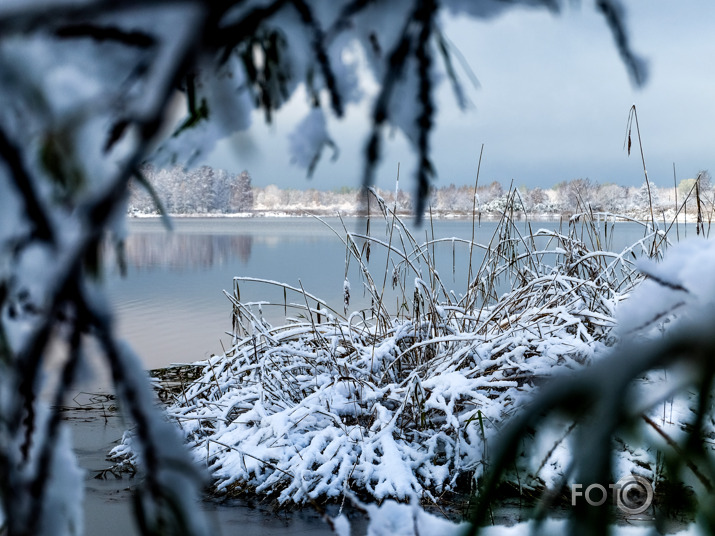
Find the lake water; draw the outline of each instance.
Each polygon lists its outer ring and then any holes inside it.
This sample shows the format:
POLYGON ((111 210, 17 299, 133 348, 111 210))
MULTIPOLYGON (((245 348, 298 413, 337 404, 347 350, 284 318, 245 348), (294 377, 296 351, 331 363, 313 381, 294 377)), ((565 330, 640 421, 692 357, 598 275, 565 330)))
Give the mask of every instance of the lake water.
MULTIPOLYGON (((134 520, 132 487, 136 482, 127 478, 117 479, 111 476, 105 479, 94 478, 97 474, 108 467, 106 456, 112 445, 121 437, 127 426, 116 411, 104 411, 100 402, 91 403, 88 395, 82 395, 76 400, 84 405, 63 410, 63 419, 71 431, 80 466, 85 470, 84 535, 127 536, 141 533, 134 520)), ((226 536, 238 534, 245 536, 280 536, 288 534, 299 536, 328 536, 334 534, 318 512, 309 508, 298 510, 276 512, 270 504, 263 504, 259 501, 236 500, 224 501, 205 500, 199 503, 196 509, 201 509, 214 529, 216 536, 226 536)), ((355 523, 361 527, 365 522, 357 518, 355 523)))
MULTIPOLYGON (((196 361, 217 353, 230 344, 231 305, 222 290, 231 292, 234 276, 253 277, 286 283, 321 298, 337 311, 343 313, 343 284, 346 273, 345 231, 339 219, 326 220, 339 233, 313 218, 262 218, 246 219, 187 218, 174 220, 174 232, 168 233, 158 219, 130 219, 127 246, 128 275, 122 279, 114 265, 109 266, 107 279, 109 296, 115 308, 119 334, 131 343, 149 369, 175 363, 196 361)), ((460 242, 447 240, 430 249, 444 285, 458 296, 466 287, 469 248, 460 242)), ((280 287, 244 282, 239 285, 243 301, 270 301, 276 304, 262 306, 263 317, 275 324, 284 323, 284 295, 280 287)), ((471 239, 472 221, 442 220, 412 231, 418 242, 444 238, 471 239)), ((619 250, 643 236, 643 227, 634 223, 617 223, 609 249, 619 250)), ((370 303, 362 291, 357 261, 352 259, 347 272, 351 287, 351 307, 369 307, 370 303)), ((369 266, 378 287, 382 287, 386 263, 385 248, 373 242, 369 266)), ((488 244, 498 224, 494 222, 483 222, 475 228, 475 242, 488 244)), ((372 219, 370 235, 388 242, 386 224, 372 219)), ((349 219, 344 222, 348 231, 365 234, 365 220, 349 219)), ((391 291, 389 268, 385 301, 397 309, 399 294, 391 291)), ((531 222, 531 229, 558 229, 560 222, 531 222)), ((288 292, 287 302, 305 304, 304 296, 288 292)), ((411 298, 414 273, 404 279, 411 298)), ((474 249, 473 265, 481 263, 481 251, 474 249)), ((524 235, 529 229, 522 223, 518 227, 524 235)), ((392 245, 399 245, 399 237, 393 234, 392 245)), ((300 313, 288 309, 289 317, 300 313)))

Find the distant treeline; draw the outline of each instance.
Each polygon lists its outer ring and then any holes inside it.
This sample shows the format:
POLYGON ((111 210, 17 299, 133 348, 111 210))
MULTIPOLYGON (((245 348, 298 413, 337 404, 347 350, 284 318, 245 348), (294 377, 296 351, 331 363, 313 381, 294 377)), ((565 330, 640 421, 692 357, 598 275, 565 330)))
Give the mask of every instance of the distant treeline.
MULTIPOLYGON (((285 189, 272 185, 264 187, 252 187, 250 174, 246 170, 237 175, 205 166, 189 172, 179 168, 157 170, 151 167, 143 167, 143 173, 153 186, 168 212, 176 214, 217 214, 247 212, 299 214, 305 212, 330 214, 339 211, 344 214, 354 214, 364 209, 365 200, 359 189, 344 187, 333 191, 285 189)), ((580 178, 560 183, 548 189, 520 187, 512 193, 515 211, 538 215, 552 215, 569 214, 586 210, 632 215, 640 218, 649 217, 651 205, 656 214, 668 213, 671 217, 687 199, 686 205, 680 210, 692 213, 697 209, 696 193, 700 198, 702 211, 711 212, 713 205, 713 189, 709 173, 702 170, 695 178, 681 180, 677 187, 666 188, 643 184, 638 187, 626 187, 613 184, 600 184, 588 179, 580 178)), ((430 200, 430 207, 434 214, 469 215, 473 210, 485 214, 499 214, 506 208, 510 193, 501 183, 495 181, 477 187, 475 196, 474 186, 457 186, 453 184, 433 188, 430 200)), ((140 185, 133 185, 130 203, 130 213, 156 213, 156 207, 150 195, 140 185)), ((414 206, 410 192, 399 190, 395 204, 395 190, 376 189, 390 207, 396 206, 400 213, 410 213, 414 206)))
MULTIPOLYGON (((249 173, 244 171, 237 175, 226 171, 205 166, 188 171, 179 166, 169 169, 157 169, 149 164, 141 168, 141 172, 153 189, 167 212, 173 214, 221 214, 247 212, 253 210, 254 194, 249 173)), ((151 214, 159 212, 156 203, 147 189, 135 181, 130 186, 129 213, 151 214)))

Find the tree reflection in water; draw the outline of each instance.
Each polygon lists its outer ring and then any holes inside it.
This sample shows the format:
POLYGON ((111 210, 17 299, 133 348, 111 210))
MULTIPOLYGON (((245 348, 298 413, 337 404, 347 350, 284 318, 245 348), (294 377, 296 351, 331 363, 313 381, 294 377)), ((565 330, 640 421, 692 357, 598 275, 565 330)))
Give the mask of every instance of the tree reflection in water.
POLYGON ((160 268, 176 271, 190 270, 224 264, 236 258, 245 263, 250 259, 253 243, 253 236, 245 234, 233 235, 187 234, 160 232, 145 232, 134 234, 130 234, 126 241, 125 250, 127 265, 138 270, 149 270, 160 268))

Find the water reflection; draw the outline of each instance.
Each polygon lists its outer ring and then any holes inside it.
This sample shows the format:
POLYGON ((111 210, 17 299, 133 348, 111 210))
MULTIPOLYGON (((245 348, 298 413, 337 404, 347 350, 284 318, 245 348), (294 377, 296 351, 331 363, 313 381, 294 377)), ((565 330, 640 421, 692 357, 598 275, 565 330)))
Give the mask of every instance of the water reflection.
POLYGON ((128 265, 139 270, 165 269, 173 271, 204 269, 217 265, 222 265, 236 259, 245 264, 250 260, 253 244, 253 236, 244 234, 234 235, 209 235, 169 233, 151 233, 132 234, 128 237, 125 247, 126 260, 128 265))

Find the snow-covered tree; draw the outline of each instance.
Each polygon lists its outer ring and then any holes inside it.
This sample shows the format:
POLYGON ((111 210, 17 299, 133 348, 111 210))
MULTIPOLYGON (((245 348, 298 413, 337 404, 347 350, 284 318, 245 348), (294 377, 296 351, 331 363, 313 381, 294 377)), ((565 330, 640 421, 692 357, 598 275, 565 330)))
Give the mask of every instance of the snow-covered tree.
POLYGON ((541 187, 536 187, 529 191, 527 196, 529 204, 533 207, 534 206, 546 204, 548 201, 548 197, 541 187))
POLYGON ((600 184, 595 194, 596 204, 601 210, 615 214, 622 213, 627 209, 627 189, 617 184, 600 184))
POLYGON ((656 208, 660 204, 658 196, 657 189, 651 184, 644 182, 633 197, 632 202, 635 209, 648 209, 651 205, 656 208))
MULTIPOLYGON (((578 212, 587 208, 594 200, 594 195, 597 189, 597 185, 588 178, 579 178, 563 183, 558 189, 560 201, 564 209, 573 212, 578 212)), ((597 206, 593 208, 598 210, 597 206)))
POLYGON ((191 171, 187 175, 187 190, 190 197, 190 201, 187 205, 187 212, 191 213, 195 212, 202 213, 216 211, 217 203, 221 202, 214 196, 214 170, 210 167, 205 165, 191 171))
POLYGON ((231 186, 231 196, 229 206, 231 212, 244 212, 252 210, 254 205, 254 197, 250 174, 244 169, 238 176, 231 186))
POLYGON ((697 201, 696 196, 700 196, 701 200, 701 208, 703 199, 709 203, 713 196, 713 188, 710 175, 708 170, 700 170, 695 177, 681 180, 677 189, 679 203, 686 203, 688 210, 697 210, 697 201))
POLYGON ((209 209, 210 212, 215 212, 226 213, 231 211, 230 203, 232 187, 232 176, 225 170, 219 169, 214 171, 213 177, 212 192, 214 203, 209 209))
POLYGON ((187 170, 181 166, 158 170, 150 164, 141 167, 141 175, 151 183, 156 194, 156 200, 134 180, 129 185, 129 212, 156 213, 160 204, 169 214, 210 213, 224 213, 251 210, 253 203, 253 195, 250 176, 245 170, 240 176, 234 176, 225 170, 212 168, 205 165, 192 170, 187 170))

